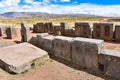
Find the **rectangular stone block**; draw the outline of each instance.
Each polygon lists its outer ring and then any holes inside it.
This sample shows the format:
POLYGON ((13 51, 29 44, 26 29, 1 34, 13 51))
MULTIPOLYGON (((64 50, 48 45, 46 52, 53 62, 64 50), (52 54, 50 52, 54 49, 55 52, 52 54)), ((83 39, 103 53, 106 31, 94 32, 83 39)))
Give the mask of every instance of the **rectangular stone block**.
POLYGON ((58 25, 54 25, 54 33, 55 35, 59 35, 60 33, 60 26, 58 25))
POLYGON ((44 24, 44 28, 45 32, 49 33, 53 33, 54 29, 53 23, 51 22, 47 22, 44 24))
POLYGON ((3 26, 0 26, 0 36, 6 36, 6 33, 7 27, 3 26))
POLYGON ((29 41, 30 37, 30 28, 25 24, 27 23, 22 22, 21 25, 21 40, 22 42, 26 42, 29 41))
POLYGON ((41 22, 41 23, 34 24, 34 32, 37 33, 44 33, 44 23, 41 22))
POLYGON ((42 49, 47 51, 49 54, 53 54, 53 40, 55 37, 56 36, 48 35, 45 36, 37 35, 38 42, 37 43, 39 48, 43 48, 42 49))
POLYGON ((118 51, 113 50, 105 49, 105 52, 103 54, 99 54, 99 69, 107 75, 115 78, 119 80, 120 78, 120 52, 118 51))
POLYGON ((112 41, 113 39, 113 23, 94 23, 93 26, 93 38, 100 39, 108 41, 112 41))
POLYGON ((42 49, 44 48, 44 44, 43 46, 44 42, 44 39, 42 38, 50 35, 47 33, 43 33, 38 35, 37 34, 37 38, 38 42, 37 40, 37 46, 42 49))
POLYGON ((72 43, 72 60, 73 64, 75 64, 79 65, 83 67, 85 67, 92 70, 98 70, 98 54, 102 53, 103 51, 103 40, 90 39, 86 38, 82 38, 78 37, 79 38, 74 38, 74 41, 72 43))
POLYGON ((37 42, 37 37, 36 36, 32 36, 29 40, 30 41, 27 41, 33 45, 37 46, 38 45, 37 42))
POLYGON ((73 38, 61 36, 56 36, 58 37, 55 37, 53 41, 54 49, 54 55, 64 60, 71 61, 71 43, 73 40, 73 38))
POLYGON ((8 27, 6 31, 6 34, 8 39, 12 39, 16 37, 17 37, 17 31, 15 27, 8 27))
POLYGON ((115 41, 118 41, 119 43, 120 39, 120 25, 116 25, 115 28, 115 41))
POLYGON ((75 36, 75 32, 74 28, 67 28, 69 29, 65 29, 64 34, 64 36, 73 37, 75 36))
POLYGON ((29 69, 33 66, 35 66, 49 59, 49 56, 47 52, 30 44, 28 43, 20 43, 22 44, 12 45, 14 46, 5 47, 0 49, 0 67, 1 67, 7 71, 11 73, 20 73, 25 71, 29 69))
POLYGON ((68 29, 68 23, 66 22, 61 22, 60 25, 61 31, 61 35, 64 35, 65 31, 65 29, 68 29))
POLYGON ((84 37, 89 38, 91 35, 91 29, 89 23, 85 22, 75 22, 75 36, 78 37, 84 37))

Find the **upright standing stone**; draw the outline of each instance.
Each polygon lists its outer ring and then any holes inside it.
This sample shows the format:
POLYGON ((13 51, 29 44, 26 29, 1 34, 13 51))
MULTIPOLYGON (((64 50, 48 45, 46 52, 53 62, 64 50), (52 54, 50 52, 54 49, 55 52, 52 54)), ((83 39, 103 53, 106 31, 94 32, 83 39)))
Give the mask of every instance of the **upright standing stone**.
POLYGON ((60 26, 58 25, 54 25, 54 33, 55 35, 59 35, 60 30, 60 26))
POLYGON ((43 33, 44 31, 44 23, 36 23, 38 24, 34 24, 34 32, 37 33, 43 33))
POLYGON ((115 28, 115 41, 120 41, 120 25, 116 25, 115 28))
POLYGON ((4 26, 0 26, 0 36, 6 36, 6 32, 7 28, 4 26))
POLYGON ((29 27, 27 27, 25 23, 22 22, 21 25, 21 35, 22 39, 21 40, 22 42, 26 42, 29 41, 30 37, 30 31, 29 27))
POLYGON ((17 31, 15 27, 8 27, 6 31, 6 34, 8 39, 12 39, 16 37, 17 37, 17 31))
POLYGON ((75 36, 78 37, 84 37, 89 38, 91 35, 91 29, 89 23, 85 22, 76 22, 75 25, 75 36))
POLYGON ((79 65, 83 67, 87 67, 86 68, 94 70, 98 70, 98 54, 102 53, 103 51, 103 40, 90 39, 86 38, 74 38, 74 41, 72 43, 72 62, 75 64, 79 65))
POLYGON ((44 24, 45 32, 52 33, 53 33, 54 29, 54 27, 52 23, 53 22, 47 22, 44 24))
POLYGON ((68 23, 64 22, 61 22, 60 25, 61 31, 61 35, 64 35, 65 33, 65 29, 68 29, 68 23))
POLYGON ((71 43, 73 40, 73 38, 61 36, 56 36, 58 37, 55 37, 53 41, 54 49, 54 55, 64 60, 71 61, 71 43))
POLYGON ((112 41, 113 37, 113 23, 94 23, 93 26, 93 38, 106 40, 107 41, 112 41))

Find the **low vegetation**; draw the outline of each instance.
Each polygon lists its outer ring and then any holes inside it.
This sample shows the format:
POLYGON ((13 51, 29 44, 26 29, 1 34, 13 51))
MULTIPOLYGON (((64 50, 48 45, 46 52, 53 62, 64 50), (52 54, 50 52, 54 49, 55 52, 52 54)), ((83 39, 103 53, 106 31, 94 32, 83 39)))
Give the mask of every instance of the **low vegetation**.
POLYGON ((99 21, 103 19, 102 17, 53 17, 51 18, 4 18, 0 19, 0 25, 14 26, 19 27, 20 27, 20 22, 25 22, 29 25, 27 26, 31 26, 32 28, 33 24, 34 24, 38 22, 53 22, 53 23, 58 25, 60 22, 67 22, 70 24, 68 25, 72 27, 74 24, 74 22, 79 21, 88 21, 86 22, 91 21, 91 22, 95 21, 99 21))

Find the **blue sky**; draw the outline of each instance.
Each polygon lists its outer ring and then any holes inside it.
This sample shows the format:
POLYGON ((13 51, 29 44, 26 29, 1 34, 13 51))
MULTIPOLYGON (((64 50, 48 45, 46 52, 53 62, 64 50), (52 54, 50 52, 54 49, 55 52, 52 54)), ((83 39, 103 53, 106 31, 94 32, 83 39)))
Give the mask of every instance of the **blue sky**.
POLYGON ((0 0, 0 13, 9 12, 13 12, 11 11, 18 12, 45 12, 49 13, 62 14, 68 14, 72 13, 89 14, 95 15, 106 16, 120 16, 120 0, 0 0))

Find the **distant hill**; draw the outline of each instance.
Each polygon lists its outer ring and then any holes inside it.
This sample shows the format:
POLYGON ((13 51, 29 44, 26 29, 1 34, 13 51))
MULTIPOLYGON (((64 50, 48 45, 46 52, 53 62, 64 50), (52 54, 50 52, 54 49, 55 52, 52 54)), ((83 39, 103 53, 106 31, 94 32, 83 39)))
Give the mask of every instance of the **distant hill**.
POLYGON ((101 17, 99 16, 86 14, 53 14, 41 12, 7 12, 5 13, 0 14, 0 17, 3 18, 17 18, 30 17, 51 17, 64 16, 62 17, 67 16, 88 16, 97 17, 101 17))

